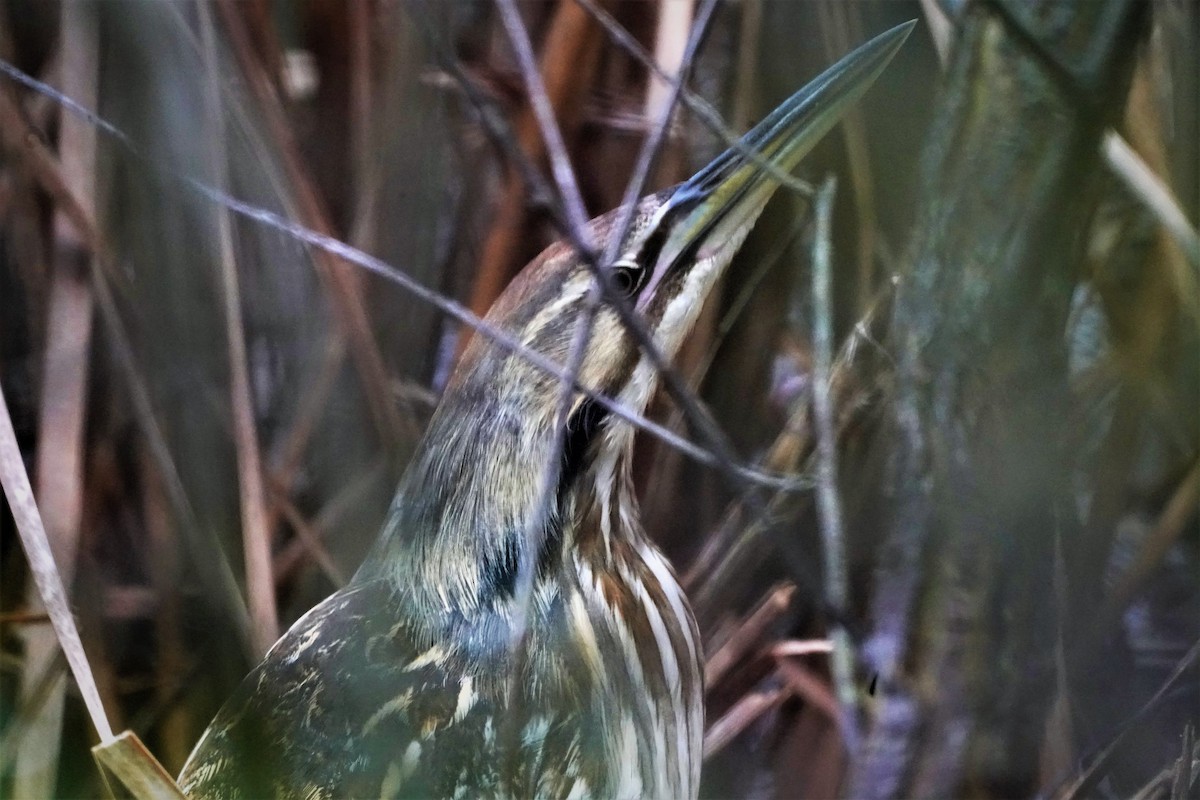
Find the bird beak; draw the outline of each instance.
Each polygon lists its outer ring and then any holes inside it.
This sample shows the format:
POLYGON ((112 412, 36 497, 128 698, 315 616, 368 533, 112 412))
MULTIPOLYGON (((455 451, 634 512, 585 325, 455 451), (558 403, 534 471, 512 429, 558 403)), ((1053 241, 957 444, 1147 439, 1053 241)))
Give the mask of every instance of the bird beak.
POLYGON ((730 148, 680 186, 659 211, 659 222, 671 228, 638 304, 644 311, 663 279, 678 267, 704 261, 706 249, 722 248, 731 240, 739 242, 780 184, 779 173, 787 174, 873 83, 909 35, 917 22, 909 21, 878 36, 853 51, 793 95, 740 139, 739 146, 730 148))

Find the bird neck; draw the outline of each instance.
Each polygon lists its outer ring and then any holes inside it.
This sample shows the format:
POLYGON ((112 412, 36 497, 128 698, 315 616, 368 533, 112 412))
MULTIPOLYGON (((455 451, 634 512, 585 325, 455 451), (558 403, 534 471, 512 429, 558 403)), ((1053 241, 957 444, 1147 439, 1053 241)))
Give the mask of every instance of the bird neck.
POLYGON ((623 541, 641 536, 636 501, 630 488, 629 471, 632 431, 627 424, 599 415, 573 418, 562 457, 558 486, 551 489, 548 509, 541 510, 546 463, 556 453, 554 408, 531 404, 529 386, 506 393, 467 382, 447 391, 401 483, 379 543, 355 580, 384 575, 430 620, 441 619, 443 624, 500 616, 514 597, 522 563, 534 570, 534 584, 560 580, 567 556, 583 545, 590 555, 611 560, 623 541))

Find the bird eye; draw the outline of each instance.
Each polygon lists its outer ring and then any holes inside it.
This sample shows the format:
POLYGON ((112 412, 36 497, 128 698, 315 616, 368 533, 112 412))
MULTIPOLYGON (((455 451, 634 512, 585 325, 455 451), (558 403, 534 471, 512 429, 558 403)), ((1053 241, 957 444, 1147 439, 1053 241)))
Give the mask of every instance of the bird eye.
POLYGON ((632 296, 639 286, 642 270, 636 265, 628 263, 622 263, 615 266, 611 276, 612 282, 617 291, 626 297, 632 296))

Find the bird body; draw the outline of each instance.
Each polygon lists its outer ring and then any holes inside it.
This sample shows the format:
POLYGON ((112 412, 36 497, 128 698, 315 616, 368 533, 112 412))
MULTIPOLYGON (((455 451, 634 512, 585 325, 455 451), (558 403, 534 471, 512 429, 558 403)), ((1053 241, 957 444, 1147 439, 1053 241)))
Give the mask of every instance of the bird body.
MULTIPOLYGON (((672 568, 642 530, 629 472, 634 429, 595 397, 601 394, 634 411, 644 411, 657 384, 657 369, 618 314, 618 303, 636 310, 658 351, 673 356, 777 183, 749 153, 777 169, 788 170, 875 78, 911 29, 911 24, 882 35, 841 61, 779 108, 732 148, 682 186, 641 199, 612 264, 600 266, 612 295, 599 304, 594 270, 571 246, 554 244, 527 266, 491 308, 486 321, 557 363, 570 363, 578 341, 585 342, 562 426, 562 380, 514 352, 478 334, 466 349, 400 485, 379 540, 352 581, 294 624, 218 713, 181 772, 180 788, 195 798, 285 798, 382 797, 694 798, 699 789, 703 715, 702 651, 695 622, 672 568), (591 336, 575 336, 586 317, 591 336)), ((616 211, 590 222, 590 240, 607 245, 615 235, 616 211)))
MULTIPOLYGON (((580 395, 572 420, 574 432, 563 451, 560 482, 529 597, 524 642, 513 645, 521 609, 515 586, 524 533, 538 508, 540 463, 552 449, 557 379, 481 338, 469 345, 402 483, 381 540, 351 583, 303 616, 276 644, 215 719, 183 771, 182 788, 196 797, 691 797, 698 789, 703 714, 700 643, 694 620, 671 567, 641 530, 628 472, 633 429, 614 424, 580 395)), ((591 284, 571 248, 556 244, 529 266, 494 308, 488 319, 520 332, 531 346, 566 359, 553 345, 564 332, 591 284)), ((587 377, 614 385, 636 369, 637 349, 625 342, 622 358, 610 344, 619 324, 610 310, 596 318, 596 368, 587 377)), ((604 233, 612 214, 593 221, 593 233, 604 233)), ((643 201, 647 209, 664 201, 656 195, 643 201)))
POLYGON ((298 622, 234 696, 199 745, 202 756, 191 761, 181 784, 188 796, 233 798, 434 797, 653 797, 694 796, 699 778, 699 739, 702 723, 699 662, 688 644, 696 640, 691 619, 660 620, 653 604, 630 606, 631 624, 650 625, 683 660, 647 666, 630 658, 618 644, 627 633, 605 623, 612 615, 593 616, 586 606, 607 600, 585 597, 589 590, 579 585, 548 601, 538 615, 555 622, 532 621, 529 660, 553 664, 553 673, 524 668, 514 688, 505 658, 483 668, 475 658, 438 643, 426 646, 418 632, 394 622, 395 594, 384 581, 367 581, 335 594, 298 622), (665 714, 695 739, 683 742, 661 736, 665 714), (354 634, 330 636, 331 628, 354 634))

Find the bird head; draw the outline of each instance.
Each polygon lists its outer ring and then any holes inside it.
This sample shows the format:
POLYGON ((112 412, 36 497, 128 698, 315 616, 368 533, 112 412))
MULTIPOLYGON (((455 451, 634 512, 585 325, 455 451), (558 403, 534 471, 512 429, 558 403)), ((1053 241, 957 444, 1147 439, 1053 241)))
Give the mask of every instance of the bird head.
MULTIPOLYGON (((706 297, 720 279, 780 181, 868 88, 900 47, 915 23, 907 23, 884 33, 852 52, 779 106, 739 141, 684 183, 641 199, 613 263, 603 265, 610 288, 639 313, 658 350, 669 362, 698 318, 706 297)), ((597 283, 582 254, 569 244, 560 241, 543 252, 520 273, 488 312, 487 321, 560 364, 568 363, 575 332, 597 283)), ((600 303, 579 371, 580 384, 616 399, 635 411, 645 410, 658 374, 611 302, 600 303)), ((472 386, 514 388, 524 398, 523 410, 549 425, 555 416, 558 378, 478 333, 465 351, 447 395, 472 386)), ((620 213, 616 209, 590 222, 590 239, 604 251, 611 242, 620 213)), ((587 401, 582 392, 575 397, 575 409, 587 401)))
MULTIPOLYGON (((385 540, 409 542, 407 563, 421 566, 445 609, 487 605, 503 593, 525 553, 523 533, 540 501, 543 466, 555 453, 561 378, 480 332, 466 348, 401 489, 385 540)), ((671 360, 696 321, 701 308, 781 180, 873 82, 912 30, 911 22, 880 35, 841 60, 778 107, 739 141, 684 183, 640 200, 620 247, 611 247, 619 212, 608 213, 589 223, 590 240, 618 257, 601 265, 610 288, 639 316, 660 354, 671 360)), ((557 243, 545 250, 518 275, 489 311, 485 321, 560 365, 569 364, 580 318, 590 311, 597 280, 583 255, 567 243, 557 243)), ((659 373, 608 297, 599 299, 578 372, 579 384, 639 412, 647 407, 659 373)), ((591 471, 595 485, 618 480, 620 456, 628 451, 634 432, 630 423, 597 409, 584 391, 575 392, 569 409, 567 446, 559 476, 559 504, 585 472, 591 471)))

